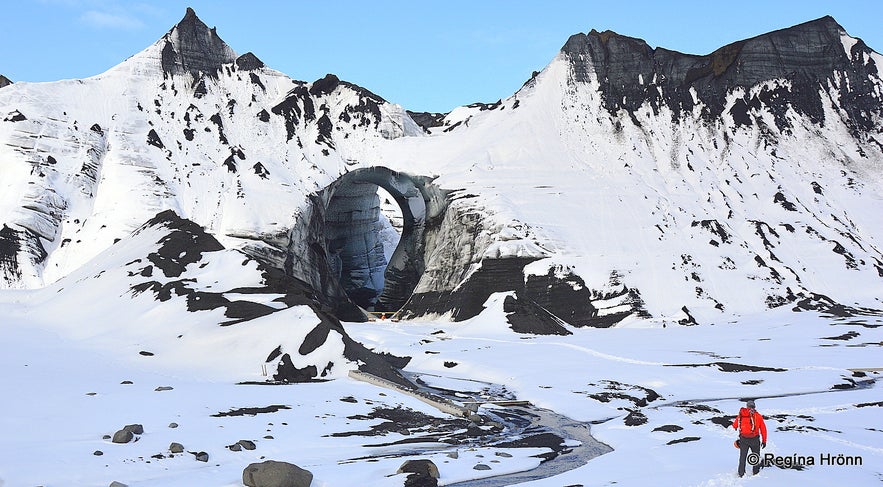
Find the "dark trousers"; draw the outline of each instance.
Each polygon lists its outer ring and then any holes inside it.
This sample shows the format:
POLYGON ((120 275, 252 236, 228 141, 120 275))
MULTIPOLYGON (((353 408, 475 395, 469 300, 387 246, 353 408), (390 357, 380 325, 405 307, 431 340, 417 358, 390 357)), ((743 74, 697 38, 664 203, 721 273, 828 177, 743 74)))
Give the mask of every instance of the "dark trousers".
MULTIPOLYGON (((740 448, 740 452, 738 468, 738 474, 740 477, 744 475, 746 468, 746 458, 750 450, 758 455, 760 454, 760 448, 761 442, 759 436, 751 437, 745 437, 740 435, 739 440, 740 448)), ((753 474, 755 475, 759 473, 760 469, 760 462, 753 466, 753 474)))

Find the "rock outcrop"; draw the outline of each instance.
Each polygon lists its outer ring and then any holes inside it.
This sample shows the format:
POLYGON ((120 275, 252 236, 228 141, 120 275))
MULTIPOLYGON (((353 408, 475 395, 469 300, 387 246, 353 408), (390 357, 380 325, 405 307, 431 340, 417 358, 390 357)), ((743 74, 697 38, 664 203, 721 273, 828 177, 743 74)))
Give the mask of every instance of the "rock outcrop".
POLYGON ((610 31, 573 35, 561 50, 571 60, 574 79, 579 82, 598 81, 606 109, 615 112, 621 109, 632 113, 646 103, 655 109, 665 106, 671 108, 673 118, 698 106, 707 120, 721 116, 728 104, 727 99, 735 90, 748 88, 775 80, 781 84, 755 97, 745 93, 739 102, 728 109, 738 123, 750 123, 749 108, 765 105, 776 115, 776 124, 782 129, 787 122, 784 116, 788 106, 818 124, 824 124, 825 115, 821 98, 830 81, 834 93, 841 101, 842 114, 856 133, 873 130, 875 120, 883 113, 883 104, 868 76, 880 77, 879 66, 867 60, 871 50, 859 39, 845 41, 846 31, 832 18, 827 16, 817 20, 732 43, 704 56, 684 54, 662 48, 652 49, 643 40, 620 35, 610 31))
POLYGON ((253 463, 249 465, 244 469, 242 479, 244 485, 248 487, 309 487, 312 481, 313 477, 312 473, 294 464, 278 461, 268 460, 260 463, 253 463))
MULTIPOLYGON (((226 64, 234 62, 237 58, 235 52, 218 36, 215 28, 210 28, 199 19, 193 9, 188 6, 184 18, 163 37, 164 44, 162 50, 162 68, 165 73, 171 75, 186 73, 190 73, 196 78, 203 74, 213 76, 226 64)), ((258 65, 259 61, 255 62, 256 58, 249 58, 243 61, 247 67, 252 68, 258 65)))

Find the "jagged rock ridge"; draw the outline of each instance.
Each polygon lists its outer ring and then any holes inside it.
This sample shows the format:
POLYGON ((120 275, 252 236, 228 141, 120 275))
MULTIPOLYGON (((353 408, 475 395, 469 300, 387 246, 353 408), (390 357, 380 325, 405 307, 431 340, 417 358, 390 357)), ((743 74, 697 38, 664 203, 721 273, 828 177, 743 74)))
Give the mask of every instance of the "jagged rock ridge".
MULTIPOLYGON (((162 70, 168 74, 179 74, 187 71, 197 77, 201 74, 212 76, 224 65, 233 62, 236 58, 235 52, 217 35, 215 28, 209 28, 197 17, 195 12, 192 8, 188 7, 184 18, 163 37, 162 58, 162 70)), ((254 65, 254 60, 250 59, 249 66, 254 65)))
POLYGON ((704 116, 710 119, 721 115, 727 103, 726 97, 737 88, 746 89, 770 80, 787 80, 790 89, 778 88, 754 97, 746 95, 729 111, 739 124, 749 124, 748 108, 764 103, 778 107, 774 112, 779 129, 785 125, 784 106, 790 106, 816 123, 824 124, 825 116, 818 88, 835 77, 845 119, 856 135, 861 131, 871 131, 882 110, 879 96, 875 96, 870 76, 880 76, 874 60, 865 61, 872 51, 858 38, 849 46, 844 46, 845 31, 830 15, 800 25, 732 43, 704 56, 684 54, 662 48, 652 49, 642 40, 619 35, 610 31, 573 35, 561 50, 571 59, 575 80, 586 82, 590 72, 599 79, 606 109, 616 112, 620 108, 632 113, 645 103, 657 109, 661 104, 670 107, 674 116, 701 103, 704 116))

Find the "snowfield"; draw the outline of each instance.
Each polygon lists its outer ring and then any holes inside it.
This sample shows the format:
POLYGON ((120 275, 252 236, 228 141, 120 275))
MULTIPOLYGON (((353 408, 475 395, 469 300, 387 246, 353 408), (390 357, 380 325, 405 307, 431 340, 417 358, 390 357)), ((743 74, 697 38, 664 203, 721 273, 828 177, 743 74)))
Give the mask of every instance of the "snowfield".
POLYGON ((190 11, 160 40, 105 73, 86 79, 0 87, 0 472, 0 486, 242 486, 243 468, 265 460, 289 461, 313 473, 312 487, 405 487, 404 461, 429 458, 439 469, 438 485, 457 487, 632 485, 865 485, 883 481, 883 428, 880 424, 883 329, 883 113, 883 58, 828 17, 726 46, 706 56, 683 55, 610 32, 578 34, 513 96, 425 117, 439 123, 421 127, 404 108, 333 75, 308 83, 271 69, 250 53, 239 56, 190 11), (738 479, 733 418, 748 398, 755 399, 770 432, 760 476, 738 479), (406 302, 396 318, 362 322, 353 292, 387 292, 378 282, 384 269, 397 294, 366 303, 406 302), (345 255, 363 251, 386 259, 382 266, 345 255), (138 431, 127 444, 111 441, 126 426, 138 431), (472 412, 460 418, 432 406, 441 403, 472 412), (391 382, 356 380, 357 370, 391 382), (779 54, 798 47, 810 59, 779 54))
MULTIPOLYGON (((181 297, 167 302, 163 313, 143 313, 125 297, 106 297, 100 312, 54 316, 33 305, 44 300, 73 300, 90 309, 94 293, 53 287, 38 291, 4 291, 0 296, 3 341, 0 345, 1 388, 8 393, 1 406, 0 477, 6 485, 108 485, 115 480, 131 486, 240 486, 242 470, 250 463, 270 459, 292 462, 314 473, 313 486, 369 485, 402 486, 405 476, 393 474, 406 459, 429 458, 440 468, 440 485, 533 469, 547 448, 502 448, 468 437, 447 444, 433 435, 445 429, 427 419, 454 420, 413 397, 346 378, 324 382, 282 385, 242 384, 263 379, 255 341, 310 324, 310 312, 277 312, 244 328, 226 327, 186 347, 188 356, 168 345, 172 325, 193 322, 194 314, 184 311, 181 297), (142 424, 145 432, 133 443, 115 444, 105 437, 129 424, 142 424), (401 410, 401 416, 416 418, 370 432, 384 421, 373 411, 401 410), (234 452, 226 447, 242 440, 254 441, 256 450, 234 452), (171 442, 184 444, 185 453, 170 454, 171 442), (208 463, 194 460, 197 452, 209 453, 208 463), (224 414, 257 407, 251 414, 224 414), (481 463, 490 470, 474 470, 481 463)), ((467 322, 383 322, 345 324, 348 335, 376 350, 414 357, 404 371, 438 387, 465 391, 490 390, 572 418, 614 450, 552 477, 519 485, 641 485, 652 479, 656 485, 866 485, 880 480, 883 452, 878 422, 883 395, 875 381, 880 373, 851 371, 878 365, 883 317, 838 318, 810 313, 767 313, 732 322, 695 326, 640 321, 610 329, 571 329, 573 336, 524 336, 507 329, 501 296, 494 296, 483 314, 467 322), (813 457, 816 464, 801 469, 768 467, 756 478, 736 478, 735 432, 728 426, 741 404, 739 398, 755 398, 769 430, 767 452, 784 458, 813 457), (823 464, 820 457, 828 454, 860 461, 860 465, 823 464)), ((575 452, 565 452, 548 463, 563 462, 575 452)), ((491 478, 484 485, 509 485, 491 478)), ((481 414, 500 409, 483 405, 481 414)))

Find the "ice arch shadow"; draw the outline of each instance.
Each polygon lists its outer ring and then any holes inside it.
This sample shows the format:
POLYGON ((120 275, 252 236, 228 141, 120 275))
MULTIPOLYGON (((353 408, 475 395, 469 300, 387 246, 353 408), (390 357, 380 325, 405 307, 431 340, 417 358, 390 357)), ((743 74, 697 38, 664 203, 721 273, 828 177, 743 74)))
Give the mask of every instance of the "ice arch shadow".
POLYGON ((345 174, 322 191, 319 199, 324 202, 324 225, 325 255, 332 277, 336 279, 350 301, 365 309, 387 311, 398 310, 409 299, 425 269, 424 250, 424 238, 428 220, 437 219, 444 211, 445 196, 428 178, 410 175, 378 166, 354 170, 345 174), (398 245, 387 263, 379 231, 384 227, 380 215, 380 201, 376 191, 378 186, 383 188, 394 198, 402 213, 402 234, 398 245))

